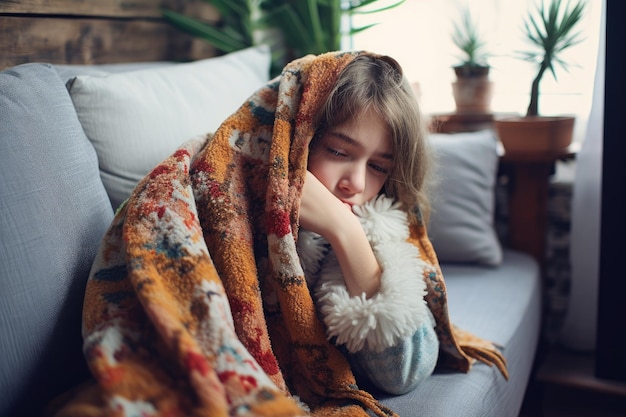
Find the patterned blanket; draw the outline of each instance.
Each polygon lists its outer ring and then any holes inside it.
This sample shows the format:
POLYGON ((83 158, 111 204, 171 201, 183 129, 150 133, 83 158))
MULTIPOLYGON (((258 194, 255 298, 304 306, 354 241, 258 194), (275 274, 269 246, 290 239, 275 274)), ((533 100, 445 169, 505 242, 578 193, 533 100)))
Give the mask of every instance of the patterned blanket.
MULTIPOLYGON (((190 140, 154 169, 140 183, 118 213, 105 236, 87 284, 83 316, 84 353, 94 379, 63 407, 59 416, 227 416, 337 416, 396 415, 355 384, 355 379, 342 353, 328 341, 306 285, 296 249, 300 197, 306 170, 308 146, 314 132, 312 117, 328 93, 340 70, 359 53, 331 53, 305 57, 290 64, 282 75, 259 90, 211 135, 190 140)), ((428 289, 427 302, 435 317, 441 348, 439 366, 467 372, 475 359, 497 366, 506 377, 505 359, 492 344, 453 327, 448 318, 445 284, 439 267, 424 274, 428 289)), ((434 265, 439 265, 423 225, 414 225, 411 240, 424 258, 434 265)))

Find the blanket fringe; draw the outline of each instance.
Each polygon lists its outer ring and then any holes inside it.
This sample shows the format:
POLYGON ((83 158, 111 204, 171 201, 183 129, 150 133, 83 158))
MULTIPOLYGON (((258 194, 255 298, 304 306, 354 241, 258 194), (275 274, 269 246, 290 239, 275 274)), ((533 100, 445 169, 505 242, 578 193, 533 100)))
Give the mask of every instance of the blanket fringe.
POLYGON ((477 360, 491 366, 496 366, 496 367, 507 381, 509 378, 509 374, 507 368, 507 363, 505 358, 501 351, 497 348, 495 344, 478 337, 458 327, 454 326, 453 330, 459 346, 464 354, 473 360, 477 360))
POLYGON ((382 417, 398 417, 398 415, 389 408, 383 405, 369 393, 362 390, 352 391, 348 392, 348 397, 353 398, 357 400, 364 405, 370 410, 377 416, 382 417))
POLYGON ((351 417, 367 417, 373 415, 379 417, 399 417, 399 415, 389 408, 383 405, 369 393, 365 391, 357 389, 348 389, 333 393, 333 400, 316 407, 310 415, 314 417, 338 417, 347 415, 351 417), (344 405, 337 406, 336 401, 340 402, 345 401, 355 402, 358 404, 344 405))
POLYGON ((482 362, 490 366, 496 366, 496 367, 507 381, 509 378, 509 374, 507 368, 506 360, 501 352, 483 347, 471 346, 460 344, 461 348, 465 354, 474 359, 482 362))

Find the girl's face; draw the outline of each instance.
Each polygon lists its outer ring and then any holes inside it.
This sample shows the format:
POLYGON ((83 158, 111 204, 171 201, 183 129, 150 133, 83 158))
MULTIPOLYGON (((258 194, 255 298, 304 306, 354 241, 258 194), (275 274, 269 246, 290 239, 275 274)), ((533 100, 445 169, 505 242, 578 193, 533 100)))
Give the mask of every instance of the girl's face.
POLYGON ((350 206, 363 204, 378 195, 388 177, 393 165, 393 147, 388 127, 382 118, 373 110, 368 110, 361 118, 350 120, 328 131, 316 140, 311 149, 308 164, 308 170, 330 191, 339 199, 350 206))

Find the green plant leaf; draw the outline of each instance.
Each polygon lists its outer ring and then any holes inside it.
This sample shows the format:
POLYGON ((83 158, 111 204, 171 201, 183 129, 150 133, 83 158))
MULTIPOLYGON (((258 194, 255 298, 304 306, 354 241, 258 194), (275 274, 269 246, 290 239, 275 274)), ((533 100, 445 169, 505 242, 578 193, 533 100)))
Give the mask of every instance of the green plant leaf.
POLYGON ((379 0, 369 0, 371 1, 366 1, 356 6, 353 6, 348 9, 351 13, 356 14, 373 14, 392 9, 400 5, 407 0, 401 0, 396 3, 376 9, 368 10, 360 10, 364 7, 370 4, 374 3, 379 0))
MULTIPOLYGON (((259 30, 275 30, 288 48, 279 41, 272 45, 273 63, 274 70, 280 66, 273 59, 289 59, 308 54, 317 54, 340 49, 342 33, 342 17, 354 13, 378 13, 401 5, 407 0, 396 0, 393 4, 371 10, 363 10, 364 6, 374 5, 378 0, 202 0, 216 8, 220 15, 220 21, 214 25, 207 24, 199 20, 179 14, 170 10, 163 10, 163 16, 175 26, 209 42, 222 51, 231 52, 252 45, 255 41, 254 34, 259 30)), ((357 28, 347 28, 346 33, 350 36, 376 25, 371 24, 357 28)))
POLYGON ((342 38, 341 25, 342 17, 345 12, 341 9, 342 0, 332 0, 324 4, 320 4, 321 14, 330 25, 329 29, 325 31, 328 39, 326 43, 328 50, 338 50, 341 46, 341 36, 342 38))
POLYGON ((317 2, 316 0, 307 0, 307 6, 310 23, 310 28, 313 36, 314 42, 318 50, 322 50, 325 49, 324 40, 324 31, 321 24, 317 2))
POLYGON ((361 32, 370 28, 374 26, 378 25, 378 23, 373 23, 371 24, 370 24, 356 28, 352 28, 349 33, 351 35, 361 32))
POLYGON ((195 36, 198 36, 212 44, 217 48, 225 52, 233 52, 251 46, 225 35, 219 30, 214 27, 197 20, 167 9, 163 9, 162 12, 165 17, 177 27, 195 36))
POLYGON ((548 8, 543 0, 530 11, 523 24, 525 36, 533 46, 537 48, 537 51, 527 51, 521 54, 521 58, 539 64, 538 72, 532 83, 530 100, 527 115, 537 115, 540 90, 540 82, 546 69, 557 79, 556 69, 557 65, 567 70, 568 64, 560 57, 560 53, 581 42, 580 32, 572 32, 582 18, 586 4, 586 0, 577 0, 572 8, 570 0, 565 3, 561 0, 550 0, 548 8))
POLYGON ((477 66, 488 66, 486 62, 490 55, 486 50, 486 43, 481 37, 478 31, 478 24, 472 18, 469 8, 466 7, 461 10, 459 21, 453 23, 452 40, 462 53, 460 66, 466 66, 470 67, 477 66))
POLYGON ((283 33, 286 43, 294 48, 305 50, 311 49, 313 44, 304 24, 291 6, 286 3, 267 12, 265 19, 280 28, 283 33))

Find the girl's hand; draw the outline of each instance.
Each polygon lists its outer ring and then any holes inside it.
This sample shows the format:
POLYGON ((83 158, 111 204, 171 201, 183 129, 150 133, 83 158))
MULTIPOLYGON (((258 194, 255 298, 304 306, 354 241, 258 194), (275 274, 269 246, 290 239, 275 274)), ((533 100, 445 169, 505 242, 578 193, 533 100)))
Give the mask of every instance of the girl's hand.
POLYGON ((311 172, 307 171, 302 193, 300 211, 300 225, 306 229, 321 235, 331 242, 332 239, 331 234, 341 227, 345 222, 352 223, 358 222, 349 205, 345 204, 331 193, 311 172))
POLYGON ((328 240, 337 256, 348 292, 353 296, 360 296, 364 293, 368 298, 374 295, 379 289, 381 272, 380 268, 358 218, 352 213, 351 208, 333 195, 313 174, 307 171, 301 199, 300 214, 300 223, 302 227, 319 234, 328 240))

